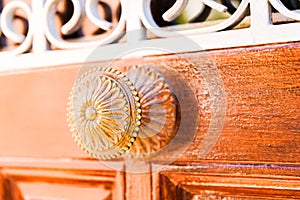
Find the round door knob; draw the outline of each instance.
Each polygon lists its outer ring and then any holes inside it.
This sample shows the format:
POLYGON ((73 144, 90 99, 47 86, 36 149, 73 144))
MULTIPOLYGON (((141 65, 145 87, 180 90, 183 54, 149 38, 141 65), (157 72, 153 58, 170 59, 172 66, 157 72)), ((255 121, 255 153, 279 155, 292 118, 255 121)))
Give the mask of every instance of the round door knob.
POLYGON ((178 114, 178 104, 164 77, 152 66, 142 65, 144 66, 133 66, 123 67, 122 72, 112 68, 95 68, 82 75, 76 82, 73 87, 69 98, 67 111, 69 127, 73 137, 80 148, 94 157, 100 159, 106 159, 115 158, 127 152, 134 157, 143 157, 151 155, 166 146, 176 134, 177 124, 180 118, 180 114, 178 114))
POLYGON ((138 134, 139 128, 141 124, 141 112, 138 94, 133 84, 123 73, 111 68, 96 68, 86 73, 81 77, 77 81, 72 88, 68 102, 67 111, 69 127, 73 137, 80 148, 94 157, 100 159, 106 159, 115 158, 126 152, 131 146, 138 134))

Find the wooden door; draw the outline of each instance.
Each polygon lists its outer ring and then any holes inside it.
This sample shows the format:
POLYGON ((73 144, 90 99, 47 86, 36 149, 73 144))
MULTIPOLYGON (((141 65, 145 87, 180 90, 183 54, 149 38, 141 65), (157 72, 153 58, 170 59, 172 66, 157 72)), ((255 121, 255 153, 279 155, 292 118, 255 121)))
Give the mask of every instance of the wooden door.
MULTIPOLYGON (((166 55, 123 61, 120 65, 129 65, 133 63, 167 65, 182 75, 194 92, 198 107, 199 127, 186 149, 180 156, 173 154, 166 155, 173 161, 166 164, 163 158, 152 163, 140 161, 128 158, 124 161, 119 159, 100 162, 81 151, 74 142, 68 129, 66 117, 66 107, 69 94, 81 65, 72 65, 35 69, 10 73, 2 73, 0 79, 1 94, 0 103, 0 158, 1 182, 0 193, 1 199, 149 199, 163 199, 295 199, 300 198, 300 150, 299 115, 300 43, 292 43, 218 50, 203 52, 187 53, 183 55, 166 55), (136 167, 145 169, 144 173, 132 173, 125 170, 136 167), (201 67, 198 72, 195 66, 201 67)), ((90 63, 101 67, 102 62, 90 63)))

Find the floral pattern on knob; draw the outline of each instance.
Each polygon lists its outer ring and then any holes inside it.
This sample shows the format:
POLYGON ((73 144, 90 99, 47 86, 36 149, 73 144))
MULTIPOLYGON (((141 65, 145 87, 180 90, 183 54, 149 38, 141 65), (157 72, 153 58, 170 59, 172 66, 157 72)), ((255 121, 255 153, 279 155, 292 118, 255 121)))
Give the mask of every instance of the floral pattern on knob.
POLYGON ((112 68, 94 68, 80 77, 73 87, 69 98, 67 110, 68 120, 69 126, 73 137, 78 145, 86 152, 96 158, 101 159, 106 159, 115 158, 125 153, 131 146, 138 134, 142 118, 138 94, 135 88, 128 78, 122 73, 112 68))
POLYGON ((156 66, 148 65, 136 65, 138 66, 133 66, 127 71, 126 76, 132 81, 136 88, 140 99, 141 109, 144 117, 141 120, 141 124, 139 134, 130 151, 131 156, 135 158, 144 158, 151 157, 158 153, 166 147, 175 136, 177 131, 176 123, 178 122, 179 118, 177 114, 177 103, 176 99, 165 80, 165 78, 156 70, 156 66))

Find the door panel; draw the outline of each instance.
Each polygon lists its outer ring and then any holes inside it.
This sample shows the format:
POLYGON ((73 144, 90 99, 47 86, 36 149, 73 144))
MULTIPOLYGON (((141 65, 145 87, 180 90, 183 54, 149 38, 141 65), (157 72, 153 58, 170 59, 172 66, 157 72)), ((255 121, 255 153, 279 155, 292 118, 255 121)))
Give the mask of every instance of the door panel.
POLYGON ((2 160, 1 165, 1 197, 6 200, 15 199, 81 199, 101 199, 105 200, 112 199, 123 199, 124 195, 124 174, 121 172, 116 172, 102 164, 101 163, 87 160, 79 160, 75 161, 67 160, 35 159, 37 160, 27 159, 15 159, 14 161, 10 160, 2 160))
POLYGON ((199 163, 192 165, 190 163, 183 167, 174 166, 156 173, 154 188, 159 188, 156 192, 156 199, 296 199, 300 198, 299 185, 300 185, 299 168, 293 165, 271 164, 250 164, 216 163, 199 163))
MULTIPOLYGON (((101 165, 98 160, 91 158, 77 147, 69 132, 65 111, 69 93, 80 69, 80 65, 62 66, 54 66, 48 69, 35 69, 16 74, 1 74, 0 79, 0 161, 2 186, 0 191, 3 199, 20 199, 24 198, 35 199, 45 198, 88 199, 130 199, 134 198, 139 199, 257 199, 263 198, 270 199, 299 198, 300 141, 299 123, 300 87, 300 48, 299 43, 293 43, 200 52, 173 55, 139 58, 131 60, 123 60, 114 62, 116 68, 120 69, 133 64, 150 64, 167 66, 180 74, 193 90, 198 103, 199 125, 195 136, 184 153, 180 155, 171 153, 157 159, 155 165, 163 166, 158 169, 146 162, 146 168, 153 169, 152 173, 132 174, 118 171, 105 161, 101 165), (172 158, 175 162, 165 167, 161 162, 166 158, 172 158)), ((136 161, 125 162, 121 159, 112 160, 123 169, 128 169, 130 162, 133 166, 136 161)), ((87 63, 91 66, 106 66, 107 62, 87 63)), ((165 75, 169 71, 162 71, 165 75)), ((171 80, 176 85, 176 80, 171 80)))

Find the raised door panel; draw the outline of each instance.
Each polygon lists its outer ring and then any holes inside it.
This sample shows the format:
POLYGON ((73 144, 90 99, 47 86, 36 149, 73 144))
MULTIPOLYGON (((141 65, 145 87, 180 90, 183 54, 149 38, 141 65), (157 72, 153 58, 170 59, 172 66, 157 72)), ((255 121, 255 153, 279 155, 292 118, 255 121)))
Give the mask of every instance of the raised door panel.
POLYGON ((154 180, 154 199, 190 200, 203 199, 300 199, 300 185, 299 168, 291 165, 268 165, 246 164, 212 163, 199 163, 194 165, 188 164, 184 167, 174 166, 160 172, 156 173, 154 180))
POLYGON ((13 161, 2 161, 0 170, 1 174, 1 179, 0 189, 1 199, 6 200, 21 200, 26 199, 30 200, 45 199, 76 199, 99 200, 124 199, 124 173, 114 171, 102 164, 93 161, 85 160, 48 160, 16 159, 13 161))

